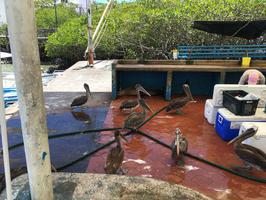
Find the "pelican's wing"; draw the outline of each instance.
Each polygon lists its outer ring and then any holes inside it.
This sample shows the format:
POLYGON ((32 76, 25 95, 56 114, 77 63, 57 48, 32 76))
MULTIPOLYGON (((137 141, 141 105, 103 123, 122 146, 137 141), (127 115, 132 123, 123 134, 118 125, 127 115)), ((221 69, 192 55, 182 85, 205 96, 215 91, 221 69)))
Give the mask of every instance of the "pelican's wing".
POLYGON ((145 120, 145 116, 143 115, 141 114, 143 113, 132 112, 134 113, 131 113, 125 121, 124 126, 125 127, 135 127, 137 126, 145 120))
POLYGON ((138 105, 138 101, 136 99, 134 100, 127 100, 122 102, 120 106, 120 109, 128 109, 136 107, 138 105))
POLYGON ((179 98, 173 99, 168 105, 166 108, 166 112, 170 112, 169 111, 177 109, 183 106, 187 103, 188 99, 185 97, 181 97, 179 98))
POLYGON ((182 136, 180 139, 180 149, 181 153, 186 153, 188 149, 188 142, 186 138, 182 136))

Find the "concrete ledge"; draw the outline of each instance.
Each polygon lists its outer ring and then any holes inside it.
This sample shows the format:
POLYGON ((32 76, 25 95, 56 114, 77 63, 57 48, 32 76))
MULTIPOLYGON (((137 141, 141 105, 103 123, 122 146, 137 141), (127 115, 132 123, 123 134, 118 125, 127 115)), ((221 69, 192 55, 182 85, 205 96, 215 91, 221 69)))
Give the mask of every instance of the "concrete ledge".
MULTIPOLYGON (((122 176, 113 175, 95 174, 61 173, 53 173, 54 191, 54 199, 57 200, 94 200, 115 200, 119 199, 124 200, 135 200, 139 199, 144 200, 144 199, 155 200, 165 200, 163 199, 172 200, 208 200, 211 199, 195 191, 179 185, 173 185, 166 182, 155 180, 150 178, 122 176)), ((29 188, 27 175, 22 175, 12 181, 13 194, 13 198, 17 200, 26 200, 30 199, 29 192, 29 188)), ((4 190, 0 196, 0 199, 6 199, 5 192, 4 190)))

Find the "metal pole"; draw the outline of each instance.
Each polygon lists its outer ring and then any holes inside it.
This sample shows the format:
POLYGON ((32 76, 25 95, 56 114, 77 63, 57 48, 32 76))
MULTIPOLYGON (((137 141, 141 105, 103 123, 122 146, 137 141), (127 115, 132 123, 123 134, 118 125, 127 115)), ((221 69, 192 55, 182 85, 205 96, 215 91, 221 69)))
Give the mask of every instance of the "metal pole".
POLYGON ((54 0, 54 5, 55 19, 55 25, 56 29, 58 26, 58 22, 57 13, 57 9, 56 0, 54 0))
POLYGON ((88 54, 88 58, 89 66, 92 67, 93 67, 94 61, 94 49, 92 37, 92 19, 91 0, 88 0, 87 8, 88 22, 88 51, 89 49, 88 54))
POLYGON ((34 12, 34 0, 5 0, 5 4, 10 38, 11 50, 13 57, 13 61, 15 72, 15 77, 18 97, 19 109, 21 121, 23 137, 28 173, 31 197, 32 200, 53 200, 53 193, 51 171, 50 154, 48 142, 48 137, 44 104, 43 89, 41 77, 39 53, 35 21, 34 12))
MULTIPOLYGON (((5 111, 4 104, 3 85, 2 74, 1 57, 1 53, 0 55, 0 113, 1 129, 2 145, 4 162, 4 166, 5 178, 6 186, 7 200, 12 200, 12 194, 11 181, 10 168, 9 157, 7 133, 6 124, 5 111)), ((0 53, 1 51, 1 46, 0 48, 0 53)))

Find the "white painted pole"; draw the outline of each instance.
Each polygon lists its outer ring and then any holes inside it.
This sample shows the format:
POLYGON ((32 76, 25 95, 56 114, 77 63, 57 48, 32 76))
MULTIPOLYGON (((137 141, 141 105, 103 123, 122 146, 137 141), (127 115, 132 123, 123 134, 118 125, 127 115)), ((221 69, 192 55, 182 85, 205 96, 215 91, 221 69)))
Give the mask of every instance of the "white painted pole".
POLYGON ((87 8, 88 22, 88 58, 89 66, 92 67, 93 67, 94 63, 94 49, 92 37, 92 13, 91 4, 91 0, 88 0, 87 8))
POLYGON ((12 55, 15 72, 15 77, 18 97, 19 109, 21 121, 23 137, 26 159, 31 196, 31 200, 53 200, 53 193, 51 171, 50 154, 48 142, 48 137, 44 104, 43 89, 41 77, 40 62, 35 20, 34 11, 34 0, 5 0, 5 4, 12 55))
MULTIPOLYGON (((2 144, 4 163, 5 180, 6 186, 7 200, 12 200, 12 193, 11 182, 10 167, 9 156, 8 145, 8 141, 6 125, 5 110, 4 105, 4 101, 3 82, 2 75, 1 56, 1 52, 0 55, 0 112, 1 130, 2 144)), ((1 51, 1 46, 0 48, 0 53, 1 51)))

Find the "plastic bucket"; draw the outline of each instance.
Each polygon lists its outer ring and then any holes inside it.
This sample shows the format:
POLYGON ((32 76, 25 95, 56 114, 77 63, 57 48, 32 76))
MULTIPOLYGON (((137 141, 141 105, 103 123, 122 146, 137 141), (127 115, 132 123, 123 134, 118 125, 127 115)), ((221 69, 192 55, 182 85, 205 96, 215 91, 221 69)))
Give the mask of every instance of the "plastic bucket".
POLYGON ((250 66, 251 58, 252 57, 242 57, 242 67, 249 67, 250 66))

